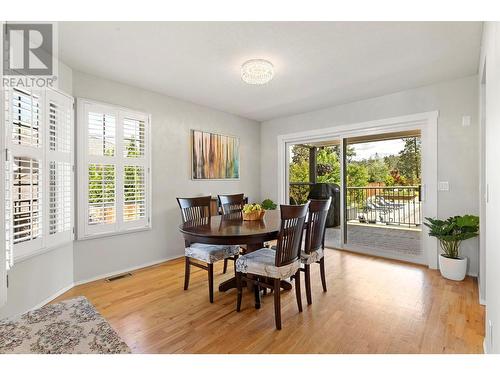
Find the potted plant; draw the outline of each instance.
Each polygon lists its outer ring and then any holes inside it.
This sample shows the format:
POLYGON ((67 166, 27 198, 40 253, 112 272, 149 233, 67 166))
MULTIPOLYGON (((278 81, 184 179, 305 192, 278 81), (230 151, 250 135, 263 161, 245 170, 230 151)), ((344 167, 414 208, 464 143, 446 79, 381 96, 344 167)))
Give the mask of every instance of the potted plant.
POLYGON ((274 210, 278 207, 277 206, 271 199, 265 199, 262 203, 261 205, 264 210, 274 210))
POLYGON ((479 226, 479 217, 472 215, 450 217, 446 220, 442 220, 430 218, 426 218, 425 224, 430 230, 428 235, 436 237, 439 241, 442 252, 439 257, 439 265, 442 276, 451 280, 460 281, 465 278, 467 267, 467 258, 460 255, 460 246, 462 241, 478 236, 479 226))

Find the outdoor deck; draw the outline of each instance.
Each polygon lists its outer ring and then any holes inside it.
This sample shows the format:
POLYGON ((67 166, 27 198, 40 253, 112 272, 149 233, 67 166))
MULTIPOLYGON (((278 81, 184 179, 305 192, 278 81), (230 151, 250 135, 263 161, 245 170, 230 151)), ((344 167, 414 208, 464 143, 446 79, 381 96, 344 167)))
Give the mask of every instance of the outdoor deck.
MULTIPOLYGON (((361 251, 397 259, 419 261, 422 256, 422 252, 420 244, 420 239, 421 233, 420 229, 389 226, 373 224, 348 223, 347 236, 349 241, 343 247, 347 249, 361 251)), ((337 248, 341 247, 340 228, 327 228, 326 232, 325 243, 328 246, 337 248)))

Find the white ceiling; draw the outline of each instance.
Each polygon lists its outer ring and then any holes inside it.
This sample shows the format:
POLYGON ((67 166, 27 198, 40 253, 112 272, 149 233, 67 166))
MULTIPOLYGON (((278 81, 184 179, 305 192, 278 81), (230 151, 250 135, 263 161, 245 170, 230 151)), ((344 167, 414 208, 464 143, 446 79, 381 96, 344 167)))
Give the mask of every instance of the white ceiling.
POLYGON ((64 22, 59 25, 60 56, 62 60, 74 69, 147 89, 260 121, 322 108, 333 105, 389 93, 474 74, 478 67, 482 24, 477 22, 185 22, 64 22), (253 86, 243 83, 240 78, 240 65, 250 58, 266 58, 275 65, 275 78, 267 85, 253 86))

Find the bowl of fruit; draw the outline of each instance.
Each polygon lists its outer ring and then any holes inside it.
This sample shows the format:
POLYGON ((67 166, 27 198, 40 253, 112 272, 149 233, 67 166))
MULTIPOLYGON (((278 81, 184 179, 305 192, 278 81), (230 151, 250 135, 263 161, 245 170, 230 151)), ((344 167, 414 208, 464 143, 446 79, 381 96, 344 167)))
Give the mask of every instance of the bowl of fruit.
POLYGON ((264 217, 265 211, 260 204, 245 204, 242 211, 243 219, 249 221, 260 220, 264 217))

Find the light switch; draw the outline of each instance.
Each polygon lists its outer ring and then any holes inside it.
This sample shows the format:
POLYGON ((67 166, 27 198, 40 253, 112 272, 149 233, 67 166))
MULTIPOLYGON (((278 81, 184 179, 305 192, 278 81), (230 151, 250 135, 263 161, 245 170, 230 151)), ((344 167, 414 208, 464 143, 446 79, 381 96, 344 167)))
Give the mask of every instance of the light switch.
POLYGON ((439 181, 438 184, 438 190, 441 191, 449 191, 449 182, 447 181, 439 181))

